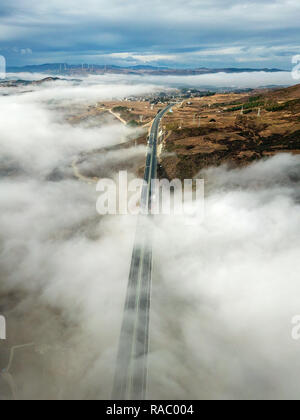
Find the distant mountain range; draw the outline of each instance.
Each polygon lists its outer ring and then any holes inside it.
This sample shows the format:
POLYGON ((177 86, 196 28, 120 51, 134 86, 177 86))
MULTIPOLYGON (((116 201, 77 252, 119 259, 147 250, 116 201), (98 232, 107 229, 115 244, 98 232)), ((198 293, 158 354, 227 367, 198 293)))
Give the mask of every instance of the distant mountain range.
POLYGON ((263 68, 259 69, 249 68, 214 68, 176 69, 165 67, 155 67, 147 65, 140 65, 127 67, 123 67, 112 65, 71 65, 64 63, 50 63, 52 64, 31 65, 20 67, 8 67, 7 72, 14 73, 20 73, 25 72, 36 73, 34 72, 61 75, 76 75, 99 74, 104 74, 108 73, 113 74, 137 74, 160 75, 193 75, 210 74, 223 72, 228 73, 237 73, 262 71, 271 73, 285 71, 274 68, 263 68))

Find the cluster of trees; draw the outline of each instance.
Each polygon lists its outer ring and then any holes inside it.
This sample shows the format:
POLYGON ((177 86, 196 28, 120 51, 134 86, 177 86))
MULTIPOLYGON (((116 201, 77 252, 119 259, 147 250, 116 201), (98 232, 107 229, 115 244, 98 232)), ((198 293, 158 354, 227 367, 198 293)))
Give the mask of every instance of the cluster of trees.
POLYGON ((257 100, 252 100, 244 104, 241 104, 237 106, 230 108, 227 109, 227 112, 231 112, 238 111, 242 109, 246 110, 244 111, 251 110, 254 108, 263 107, 265 106, 265 101, 257 100))
POLYGON ((255 108, 262 108, 269 112, 273 112, 287 110, 293 110, 297 105, 300 106, 300 99, 292 100, 286 102, 281 104, 274 100, 263 100, 263 98, 260 94, 259 96, 254 96, 249 98, 248 102, 243 104, 239 104, 226 110, 227 112, 231 112, 238 111, 244 108, 244 114, 250 113, 255 108))
POLYGON ((296 100, 291 100, 286 102, 282 104, 278 104, 277 102, 273 103, 266 107, 266 110, 272 112, 286 110, 295 110, 293 109, 297 106, 300 106, 300 99, 294 99, 296 100))
POLYGON ((179 126, 179 123, 177 122, 171 122, 167 124, 166 125, 166 130, 171 131, 173 131, 178 130, 179 126))

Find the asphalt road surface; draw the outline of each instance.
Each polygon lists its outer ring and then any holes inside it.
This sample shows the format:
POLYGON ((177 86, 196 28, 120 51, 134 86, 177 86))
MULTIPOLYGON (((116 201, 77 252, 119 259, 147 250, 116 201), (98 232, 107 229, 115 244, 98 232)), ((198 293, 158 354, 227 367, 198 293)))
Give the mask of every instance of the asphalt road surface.
MULTIPOLYGON (((148 215, 140 215, 138 220, 135 240, 128 283, 124 314, 120 337, 112 399, 117 400, 142 400, 146 399, 147 386, 147 362, 149 339, 149 324, 151 297, 152 269, 152 244, 151 229, 148 229, 147 217, 151 217, 149 212, 148 215)), ((142 190, 141 199, 141 209, 150 210, 155 191, 151 189, 151 180, 156 179, 157 173, 157 141, 160 123, 164 115, 175 105, 171 104, 160 112, 156 117, 153 123, 149 139, 146 160, 144 179, 146 181, 142 190)))

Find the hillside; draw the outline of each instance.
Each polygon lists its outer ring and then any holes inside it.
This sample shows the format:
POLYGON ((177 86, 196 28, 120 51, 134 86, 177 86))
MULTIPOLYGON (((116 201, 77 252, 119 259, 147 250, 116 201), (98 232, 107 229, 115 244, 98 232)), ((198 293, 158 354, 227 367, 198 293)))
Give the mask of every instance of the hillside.
MULTIPOLYGON (((158 148, 159 154, 159 177, 176 178, 190 178, 198 174, 201 169, 226 163, 231 166, 244 166, 256 160, 272 156, 278 153, 300 153, 300 85, 282 89, 262 89, 249 92, 237 93, 226 93, 200 97, 189 98, 173 108, 173 112, 165 116, 162 127, 164 133, 158 148)), ((146 144, 147 133, 153 119, 159 110, 164 107, 164 103, 151 104, 150 100, 140 101, 127 99, 123 101, 100 102, 84 111, 69 118, 70 124, 100 125, 106 121, 122 122, 142 130, 138 138, 127 144, 127 147, 146 144)), ((144 170, 144 157, 136 162, 135 171, 141 177, 144 170)), ((96 177, 103 176, 103 170, 96 169, 87 176, 96 177)), ((121 165, 120 169, 133 168, 125 159, 121 165)), ((113 150, 119 149, 114 145, 113 150)), ((124 145, 118 147, 123 150, 124 145)))
POLYGON ((164 123, 166 134, 162 147, 162 152, 160 156, 161 170, 161 176, 186 178, 195 176, 201 169, 211 165, 217 165, 225 163, 234 166, 245 165, 255 160, 280 153, 300 153, 300 84, 286 89, 266 90, 261 90, 245 94, 218 94, 212 97, 196 98, 186 101, 165 118, 164 123))

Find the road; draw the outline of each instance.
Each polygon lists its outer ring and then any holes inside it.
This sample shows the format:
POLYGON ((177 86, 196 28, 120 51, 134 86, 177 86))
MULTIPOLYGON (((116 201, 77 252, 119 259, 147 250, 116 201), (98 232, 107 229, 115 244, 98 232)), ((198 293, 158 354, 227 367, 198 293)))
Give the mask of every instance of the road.
MULTIPOLYGON (((151 229, 148 229, 147 217, 151 217, 149 211, 148 215, 140 215, 137 223, 136 234, 127 289, 127 293, 125 305, 118 352, 112 399, 117 400, 144 400, 146 397, 147 385, 147 366, 149 335, 149 326, 151 295, 152 271, 152 244, 151 229)), ((141 195, 141 209, 150 210, 154 194, 151 187, 151 180, 156 179, 157 173, 157 141, 159 128, 161 120, 174 104, 171 104, 161 111, 156 117, 153 123, 150 134, 146 158, 146 164, 144 176, 145 183, 141 195)))

